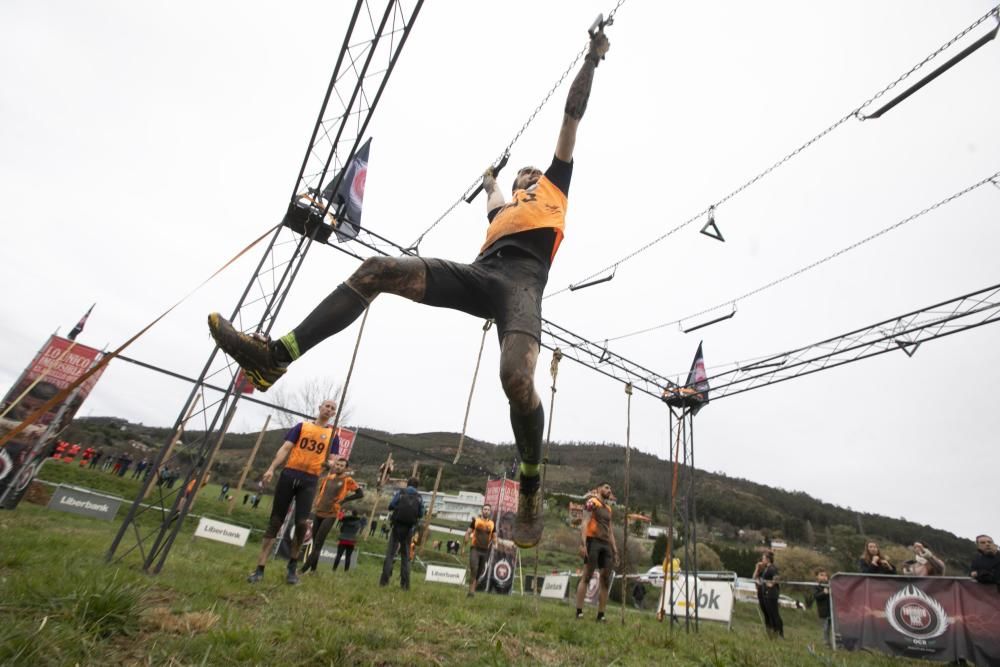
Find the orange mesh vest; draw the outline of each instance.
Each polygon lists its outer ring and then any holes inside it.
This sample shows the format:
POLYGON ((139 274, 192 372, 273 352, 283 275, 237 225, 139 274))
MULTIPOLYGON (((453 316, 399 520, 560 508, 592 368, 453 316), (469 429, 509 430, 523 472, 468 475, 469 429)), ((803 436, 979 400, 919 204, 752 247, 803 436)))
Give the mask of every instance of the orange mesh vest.
POLYGON ((320 426, 313 423, 302 423, 299 440, 294 444, 287 460, 285 467, 290 469, 298 470, 318 477, 329 454, 328 450, 333 438, 333 428, 329 426, 320 426))
POLYGON ((511 201, 496 214, 488 228, 485 241, 480 250, 481 254, 498 240, 506 236, 534 229, 551 228, 556 232, 550 260, 554 258, 564 235, 566 213, 568 201, 564 193, 543 175, 532 190, 516 190, 511 201))

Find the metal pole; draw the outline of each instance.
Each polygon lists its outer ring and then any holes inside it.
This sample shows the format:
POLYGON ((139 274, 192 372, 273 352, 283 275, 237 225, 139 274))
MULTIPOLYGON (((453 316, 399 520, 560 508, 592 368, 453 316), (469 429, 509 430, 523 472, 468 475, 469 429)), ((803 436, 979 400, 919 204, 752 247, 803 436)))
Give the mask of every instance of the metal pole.
POLYGON ((156 466, 153 471, 145 480, 143 495, 143 500, 147 499, 152 490, 152 480, 154 476, 158 477, 160 468, 158 464, 169 459, 172 454, 174 448, 180 440, 184 432, 185 425, 193 413, 200 399, 204 404, 204 393, 202 392, 192 401, 188 410, 184 418, 178 425, 175 432, 162 456, 158 457, 157 462, 151 465, 156 466))
POLYGON ((695 490, 696 492, 695 477, 693 413, 688 411, 690 459, 689 480, 691 513, 692 521, 692 555, 695 574, 694 586, 695 602, 695 628, 696 634, 699 629, 699 580, 697 574, 699 570, 697 552, 698 547, 697 536, 697 520, 695 490))
POLYGON ((437 471, 429 508, 420 543, 420 548, 419 553, 422 556, 427 539, 430 534, 430 523, 433 516, 435 505, 443 470, 443 464, 439 464, 437 471))
POLYGON ((625 386, 625 392, 627 396, 627 416, 625 470, 625 487, 624 492, 625 498, 623 532, 623 546, 620 565, 623 571, 621 590, 621 624, 625 624, 625 601, 627 593, 627 578, 628 538, 629 522, 628 515, 630 503, 630 420, 632 389, 632 384, 628 382, 625 386))
MULTIPOLYGON (((174 512, 177 512, 176 520, 172 529, 163 542, 162 549, 157 549, 163 534, 162 528, 143 566, 143 570, 147 572, 158 552, 160 557, 153 570, 153 574, 158 574, 162 569, 174 541, 182 526, 184 519, 191 508, 208 471, 208 466, 203 466, 197 475, 195 487, 188 501, 178 508, 183 495, 179 492, 174 504, 174 512)), ((225 417, 217 440, 209 453, 209 457, 214 456, 215 451, 220 447, 237 409, 239 403, 237 394, 234 398, 228 412, 225 417)), ((192 472, 198 471, 199 461, 192 472)), ((190 475, 184 482, 190 481, 190 475)), ((174 517, 172 511, 170 520, 174 517)))
POLYGON ((231 515, 234 507, 236 497, 242 491, 243 485, 251 468, 267 430, 271 417, 270 413, 266 418, 265 422, 253 447, 243 470, 236 488, 234 496, 230 500, 228 504, 227 515, 231 515))

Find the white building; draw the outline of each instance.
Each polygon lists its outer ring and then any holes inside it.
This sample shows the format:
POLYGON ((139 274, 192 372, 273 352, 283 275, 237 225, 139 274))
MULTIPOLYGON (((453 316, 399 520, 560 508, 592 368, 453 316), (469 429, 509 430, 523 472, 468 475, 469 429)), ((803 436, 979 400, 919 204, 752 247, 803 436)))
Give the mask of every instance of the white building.
MULTIPOLYGON (((462 491, 454 495, 444 494, 439 492, 436 498, 433 516, 442 519, 460 521, 470 521, 479 514, 485 500, 484 494, 473 492, 462 491)), ((425 507, 430 508, 432 493, 427 491, 420 491, 425 507)))

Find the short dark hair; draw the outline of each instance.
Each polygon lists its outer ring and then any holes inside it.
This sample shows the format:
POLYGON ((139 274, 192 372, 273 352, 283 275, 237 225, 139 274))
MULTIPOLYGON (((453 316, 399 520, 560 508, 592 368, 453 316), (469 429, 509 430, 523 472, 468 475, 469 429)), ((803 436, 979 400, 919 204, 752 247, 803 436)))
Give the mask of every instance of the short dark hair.
POLYGON ((976 536, 975 540, 977 543, 979 539, 984 537, 990 539, 992 542, 993 540, 992 536, 985 534, 981 534, 976 536))
POLYGON ((816 570, 814 574, 818 576, 820 574, 828 574, 827 570, 824 568, 820 568, 816 570))
POLYGON ((774 552, 772 551, 764 551, 764 556, 769 562, 773 564, 774 562, 774 552))
POLYGON ((415 477, 410 477, 407 481, 407 486, 413 487, 414 489, 418 488, 419 482, 419 478, 415 477))

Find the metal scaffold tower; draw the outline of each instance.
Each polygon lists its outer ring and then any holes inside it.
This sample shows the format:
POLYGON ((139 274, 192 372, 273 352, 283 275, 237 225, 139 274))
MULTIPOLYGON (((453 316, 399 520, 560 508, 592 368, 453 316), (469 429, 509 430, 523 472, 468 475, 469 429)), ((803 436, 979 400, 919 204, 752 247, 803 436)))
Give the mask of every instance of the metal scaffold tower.
MULTIPOLYGON (((389 0, 383 4, 374 0, 356 0, 326 93, 292 193, 287 213, 272 234, 260 260, 229 318, 241 331, 268 334, 314 241, 326 243, 334 232, 327 204, 317 207, 318 193, 336 190, 340 178, 356 152, 423 3, 389 0)), ((160 573, 185 518, 235 414, 243 381, 237 366, 214 347, 174 423, 171 439, 161 450, 106 553, 107 561, 119 562, 137 551, 146 573, 160 573), (156 482, 165 465, 180 475, 175 489, 156 482)))

